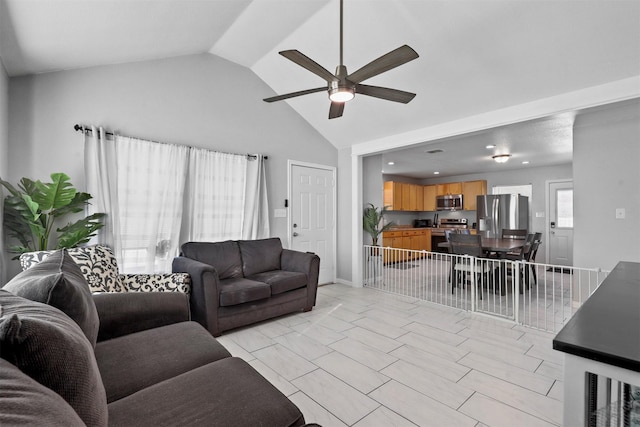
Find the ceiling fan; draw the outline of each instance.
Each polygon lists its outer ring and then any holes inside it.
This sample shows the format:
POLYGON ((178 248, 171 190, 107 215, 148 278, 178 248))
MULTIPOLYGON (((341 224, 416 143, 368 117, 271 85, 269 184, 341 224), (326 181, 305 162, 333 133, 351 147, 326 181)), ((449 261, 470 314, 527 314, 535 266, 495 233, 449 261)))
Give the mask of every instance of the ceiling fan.
POLYGON ((352 73, 348 75, 346 67, 343 63, 343 0, 340 0, 340 63, 333 74, 311 59, 297 50, 287 50, 279 52, 279 54, 326 80, 327 86, 304 90, 263 99, 267 102, 273 102, 327 90, 331 103, 329 114, 329 119, 341 117, 344 110, 344 104, 355 97, 356 93, 405 104, 411 101, 416 94, 395 89, 361 84, 365 80, 392 69, 417 58, 419 56, 409 45, 404 45, 376 59, 352 73))

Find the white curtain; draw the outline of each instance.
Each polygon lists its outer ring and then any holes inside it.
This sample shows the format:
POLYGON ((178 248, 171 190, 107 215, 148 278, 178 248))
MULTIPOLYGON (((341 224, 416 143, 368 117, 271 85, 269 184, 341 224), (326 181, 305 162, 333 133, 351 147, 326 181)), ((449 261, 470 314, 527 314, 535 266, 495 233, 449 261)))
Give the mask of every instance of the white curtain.
POLYGON ((222 241, 242 238, 242 228, 244 212, 245 194, 245 184, 247 169, 247 156, 222 153, 204 149, 192 148, 189 157, 188 214, 186 218, 188 232, 187 241, 222 241))
POLYGON ((105 227, 101 230, 98 240, 113 249, 121 273, 150 273, 171 271, 171 262, 178 249, 187 163, 188 147, 164 144, 115 135, 112 140, 107 140, 105 129, 92 127, 91 133, 85 132, 85 172, 88 192, 93 195, 91 211, 106 213, 105 227))
POLYGON ((83 129, 85 137, 85 179, 88 193, 93 196, 88 207, 88 214, 99 213, 106 213, 104 220, 104 226, 94 238, 92 243, 101 242, 112 248, 117 260, 122 259, 122 244, 119 231, 120 227, 119 221, 120 217, 118 210, 119 205, 118 201, 117 182, 116 149, 114 141, 106 141, 106 132, 102 127, 98 128, 92 126, 89 133, 83 129))
POLYGON ((168 144, 164 144, 115 135, 118 172, 118 201, 120 217, 120 231, 122 242, 122 260, 118 259, 122 272, 135 273, 167 272, 171 270, 171 264, 178 248, 189 147, 168 144))
POLYGON ((265 160, 263 155, 256 155, 249 158, 247 169, 245 191, 245 200, 242 231, 242 239, 256 239, 265 238, 270 236, 266 179, 265 164, 265 160))
POLYGON ((106 212, 105 226, 100 232, 97 240, 113 248, 121 273, 141 273, 170 272, 172 260, 177 253, 181 241, 215 241, 265 238, 270 236, 266 183, 265 160, 262 155, 247 156, 154 142, 116 135, 107 141, 105 129, 92 127, 90 132, 85 132, 85 172, 88 192, 94 196, 89 212, 106 212))

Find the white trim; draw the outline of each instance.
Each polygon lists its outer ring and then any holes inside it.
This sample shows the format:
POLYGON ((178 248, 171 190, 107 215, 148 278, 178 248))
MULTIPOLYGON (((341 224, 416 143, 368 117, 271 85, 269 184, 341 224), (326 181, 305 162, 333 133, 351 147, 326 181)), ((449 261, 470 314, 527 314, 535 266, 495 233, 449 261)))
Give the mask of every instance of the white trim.
POLYGON ((337 189, 336 185, 337 181, 337 167, 319 164, 288 159, 287 172, 287 198, 289 205, 287 208, 287 247, 291 249, 292 243, 291 238, 292 222, 292 218, 290 209, 292 197, 292 184, 291 179, 293 166, 297 166, 317 169, 329 171, 332 173, 332 197, 333 201, 332 224, 332 232, 333 242, 332 246, 333 258, 333 270, 331 273, 331 281, 335 283, 337 271, 337 189))

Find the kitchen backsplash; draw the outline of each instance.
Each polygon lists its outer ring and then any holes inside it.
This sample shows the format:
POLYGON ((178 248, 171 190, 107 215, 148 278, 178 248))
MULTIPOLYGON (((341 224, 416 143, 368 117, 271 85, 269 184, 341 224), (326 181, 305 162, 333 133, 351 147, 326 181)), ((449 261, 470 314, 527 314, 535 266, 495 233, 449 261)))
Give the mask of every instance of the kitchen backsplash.
POLYGON ((413 225, 413 221, 416 219, 430 219, 433 221, 435 214, 438 214, 438 218, 466 218, 470 228, 476 220, 476 211, 444 211, 422 212, 412 212, 390 211, 385 212, 385 223, 392 221, 397 225, 413 225))

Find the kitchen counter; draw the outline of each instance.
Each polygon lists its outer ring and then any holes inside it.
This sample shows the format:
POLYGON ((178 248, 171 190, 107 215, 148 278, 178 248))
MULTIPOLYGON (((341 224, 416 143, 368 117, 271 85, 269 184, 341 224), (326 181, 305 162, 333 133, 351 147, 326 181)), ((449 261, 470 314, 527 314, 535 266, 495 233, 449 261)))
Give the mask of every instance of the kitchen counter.
MULTIPOLYGON (((611 383, 608 379, 638 386, 640 381, 640 263, 620 262, 593 294, 579 309, 556 336, 553 341, 553 348, 564 353, 564 425, 586 425, 585 421, 603 408, 610 408, 611 404, 609 400, 602 401, 601 396, 612 396, 611 383)), ((622 408, 626 411, 630 408, 628 398, 623 396, 622 408)))

